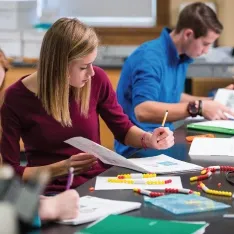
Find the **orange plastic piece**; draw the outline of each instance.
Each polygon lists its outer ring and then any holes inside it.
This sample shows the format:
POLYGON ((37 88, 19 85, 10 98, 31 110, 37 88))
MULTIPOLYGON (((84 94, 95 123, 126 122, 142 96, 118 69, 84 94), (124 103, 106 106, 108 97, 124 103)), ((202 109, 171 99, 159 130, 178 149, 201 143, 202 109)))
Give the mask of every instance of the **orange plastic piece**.
POLYGON ((94 187, 90 187, 89 190, 90 192, 91 190, 91 192, 95 190, 95 188, 94 187))
POLYGON ((203 134, 201 135, 187 136, 186 139, 188 142, 192 142, 194 138, 197 138, 195 137, 200 138, 215 138, 215 135, 213 134, 203 134))

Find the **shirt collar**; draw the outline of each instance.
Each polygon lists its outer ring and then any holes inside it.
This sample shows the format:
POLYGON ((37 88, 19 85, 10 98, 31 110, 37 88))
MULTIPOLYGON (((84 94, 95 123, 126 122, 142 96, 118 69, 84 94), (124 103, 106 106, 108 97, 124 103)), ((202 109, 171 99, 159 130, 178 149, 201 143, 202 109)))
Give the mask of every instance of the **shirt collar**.
POLYGON ((171 38, 170 35, 171 30, 168 28, 164 28, 161 33, 160 37, 164 47, 167 55, 168 61, 170 64, 187 63, 192 63, 193 61, 193 59, 184 54, 183 55, 179 55, 174 43, 171 38))

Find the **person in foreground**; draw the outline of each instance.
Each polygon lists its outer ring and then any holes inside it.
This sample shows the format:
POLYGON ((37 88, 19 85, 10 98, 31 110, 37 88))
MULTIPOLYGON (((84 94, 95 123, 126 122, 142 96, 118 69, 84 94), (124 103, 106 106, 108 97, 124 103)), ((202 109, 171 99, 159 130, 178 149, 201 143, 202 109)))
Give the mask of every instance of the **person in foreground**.
POLYGON ((44 221, 50 221, 61 220, 72 219, 78 217, 79 211, 79 195, 77 191, 73 189, 71 189, 63 192, 54 196, 41 196, 39 200, 39 209, 38 213, 41 220, 44 221))
MULTIPOLYGON (((117 98, 124 111, 135 125, 146 131, 151 131, 155 128, 160 126, 163 113, 167 110, 169 111, 168 120, 166 126, 173 130, 173 126, 172 122, 182 120, 187 117, 201 115, 210 120, 228 119, 224 112, 234 115, 230 109, 221 104, 206 97, 196 97, 183 93, 187 69, 189 64, 193 62, 193 58, 200 56, 208 52, 209 47, 217 40, 221 33, 223 28, 214 11, 203 3, 198 2, 186 6, 181 12, 176 26, 174 30, 164 28, 159 38, 146 42, 136 49, 127 59, 123 67, 117 90, 117 98)), ((118 139, 115 142, 115 150, 120 154, 127 156, 133 154, 137 149, 123 144, 118 139)), ((227 88, 233 88, 233 84, 227 88)), ((152 150, 152 154, 158 153, 152 150)))
MULTIPOLYGON (((79 213, 79 194, 74 189, 69 189, 57 195, 48 197, 42 195, 38 198, 39 202, 38 207, 38 216, 35 216, 34 222, 32 225, 36 227, 40 227, 41 221, 46 222, 55 221, 59 221, 69 219, 77 218, 79 213)), ((11 194, 11 196, 18 196, 17 191, 22 192, 17 190, 18 184, 17 179, 14 174, 12 167, 8 165, 2 163, 2 158, 0 153, 0 173, 1 177, 0 180, 8 179, 9 180, 15 180, 15 188, 16 194, 11 194)), ((50 173, 44 171, 40 173, 44 173, 43 177, 37 174, 37 176, 45 179, 38 179, 37 183, 41 184, 40 186, 44 187, 44 183, 47 183, 49 178, 50 173)), ((31 187, 32 196, 37 196, 37 189, 34 191, 32 187, 31 187)), ((9 201, 6 197, 6 201, 15 203, 18 202, 10 197, 9 201)), ((3 187, 1 187, 1 193, 5 194, 4 193, 3 187)), ((34 184, 36 180, 32 177, 30 180, 32 179, 34 184)), ((31 207, 26 211, 29 213, 31 207)), ((29 201, 30 206, 33 206, 33 201, 30 205, 29 201)), ((32 181, 30 185, 32 186, 32 181)), ((9 189, 9 187, 6 188, 9 189)))
POLYGON ((167 149, 174 144, 173 132, 166 128, 162 127, 155 129, 150 134, 133 125, 118 103, 116 95, 106 74, 102 69, 92 65, 97 55, 98 39, 93 29, 83 24, 78 19, 62 18, 55 22, 45 35, 42 44, 37 72, 21 78, 6 90, 1 112, 2 135, 0 148, 4 163, 10 164, 21 177, 26 180, 39 170, 48 169, 52 176, 52 181, 47 187, 46 193, 54 193, 65 190, 69 167, 74 167, 75 176, 71 188, 75 188, 108 168, 94 156, 79 150, 63 142, 71 137, 82 136, 100 144, 99 114, 101 116, 117 139, 124 144, 134 147, 145 147, 157 149, 167 149), (20 136, 24 143, 27 162, 26 166, 20 165, 20 157, 19 142, 20 136))

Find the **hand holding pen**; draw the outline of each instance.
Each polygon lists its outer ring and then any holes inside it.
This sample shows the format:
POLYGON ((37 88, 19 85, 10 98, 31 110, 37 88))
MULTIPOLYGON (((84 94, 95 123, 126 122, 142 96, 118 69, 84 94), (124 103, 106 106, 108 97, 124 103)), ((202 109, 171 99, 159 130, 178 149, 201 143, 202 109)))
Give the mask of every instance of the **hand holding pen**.
POLYGON ((162 126, 158 128, 157 128, 152 132, 151 141, 151 148, 160 149, 165 149, 169 148, 174 145, 174 138, 173 133, 168 127, 164 127, 167 118, 168 112, 169 111, 166 111, 162 122, 162 126))

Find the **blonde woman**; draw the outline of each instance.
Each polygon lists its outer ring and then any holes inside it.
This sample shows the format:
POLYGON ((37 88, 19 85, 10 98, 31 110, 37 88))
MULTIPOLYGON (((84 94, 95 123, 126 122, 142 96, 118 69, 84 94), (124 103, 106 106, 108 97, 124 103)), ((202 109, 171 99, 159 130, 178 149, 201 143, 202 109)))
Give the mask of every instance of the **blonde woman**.
MULTIPOLYGON (((68 190, 58 195, 51 197, 41 196, 39 200, 39 208, 38 213, 40 220, 45 221, 49 221, 60 220, 76 218, 78 216, 79 208, 79 195, 76 190, 71 189, 73 190, 68 190), (69 200, 69 203, 66 202, 69 200)), ((3 51, 0 48, 0 90, 2 91, 4 85, 6 73, 9 69, 10 65, 3 51)), ((35 225, 41 222, 35 217, 35 225)), ((2 165, 2 158, 0 153, 0 169, 2 165)))
POLYGON ((75 188, 105 170, 107 166, 100 162, 92 155, 84 153, 63 142, 74 136, 82 136, 100 144, 99 115, 103 118, 114 135, 121 143, 135 147, 145 147, 159 149, 165 149, 171 147, 174 143, 173 133, 167 128, 159 128, 154 130, 152 134, 145 132, 132 124, 122 110, 116 99, 116 95, 105 72, 100 68, 92 65, 97 55, 98 40, 97 36, 93 30, 76 19, 66 18, 61 18, 53 24, 44 37, 42 44, 37 72, 22 78, 17 82, 7 89, 4 102, 1 111, 2 130, 1 151, 4 161, 13 166, 16 171, 25 181, 38 170, 49 169, 53 179, 46 192, 64 191, 66 185, 69 166, 75 167, 75 177, 71 188, 75 188), (19 141, 21 136, 25 146, 25 152, 28 160, 26 166, 20 166, 19 141))

